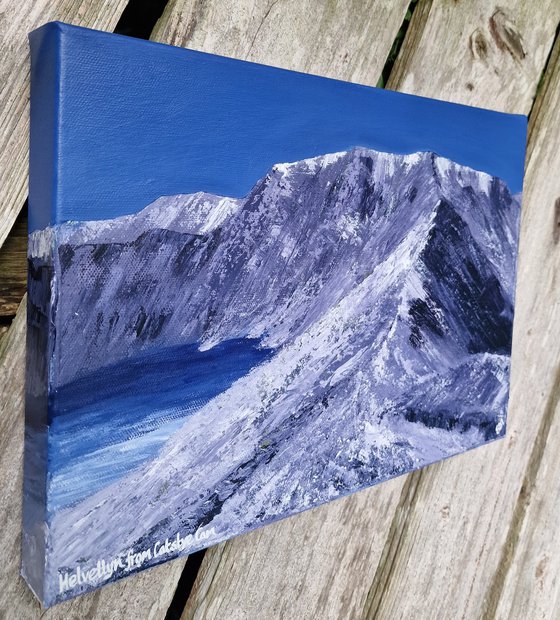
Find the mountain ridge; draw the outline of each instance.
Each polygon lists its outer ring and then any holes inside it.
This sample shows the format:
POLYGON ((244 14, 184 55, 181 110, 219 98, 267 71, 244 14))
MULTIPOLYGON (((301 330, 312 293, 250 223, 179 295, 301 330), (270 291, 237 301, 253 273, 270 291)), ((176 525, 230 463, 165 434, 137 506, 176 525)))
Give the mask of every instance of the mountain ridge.
POLYGON ((220 539, 497 438, 505 432, 519 206, 502 181, 429 155, 388 157, 367 149, 356 150, 274 167, 258 181, 241 204, 225 207, 219 225, 202 234, 151 228, 126 243, 62 244, 55 258, 58 293, 57 325, 63 381, 72 379, 79 368, 91 368, 154 346, 194 342, 202 350, 232 339, 252 337, 274 353, 188 417, 153 460, 117 482, 54 516, 51 531, 57 545, 52 566, 74 566, 86 548, 109 558, 128 546, 142 547, 151 536, 162 540, 178 531, 194 532, 202 525, 215 527, 220 539), (135 521, 113 518, 134 511, 135 521), (101 526, 110 519, 114 525, 109 533, 101 526))
MULTIPOLYGON (((430 158, 435 171, 435 161, 448 162, 477 174, 489 181, 499 178, 470 166, 459 164, 431 150, 424 150, 401 154, 375 150, 367 147, 357 146, 345 151, 341 151, 309 157, 299 160, 277 163, 271 166, 263 178, 275 171, 286 171, 295 166, 304 164, 316 166, 320 162, 332 163, 338 159, 353 153, 367 155, 371 153, 388 157, 401 158, 412 163, 422 157, 430 158)), ((67 220, 53 226, 47 227, 47 229, 67 229, 70 236, 72 231, 77 231, 82 227, 93 228, 95 224, 104 227, 110 223, 123 220, 129 222, 142 213, 151 211, 156 206, 167 206, 171 203, 179 204, 183 201, 183 207, 188 210, 190 201, 196 202, 196 198, 205 198, 214 202, 225 201, 234 203, 244 201, 252 191, 251 189, 246 196, 237 198, 201 191, 185 194, 165 194, 150 203, 137 212, 120 216, 114 218, 78 221, 74 220, 67 220)), ((45 229, 30 232, 32 238, 39 236, 45 229)), ((511 196, 520 200, 521 192, 511 196)))
MULTIPOLYGON (((416 221, 426 217, 443 198, 457 210, 458 193, 463 204, 459 212, 475 235, 481 236, 492 262, 510 272, 513 255, 509 238, 515 233, 507 219, 513 202, 504 184, 447 162, 429 152, 405 156, 382 154, 361 147, 350 151, 272 167, 242 202, 201 193, 153 202, 135 217, 119 218, 116 234, 111 233, 107 222, 99 223, 99 234, 94 241, 94 223, 59 226, 60 255, 81 256, 82 267, 58 259, 60 287, 73 278, 72 289, 84 289, 87 276, 94 276, 90 292, 84 290, 82 298, 71 292, 60 296, 66 315, 82 317, 87 306, 89 314, 84 330, 95 338, 88 351, 70 347, 72 363, 61 371, 61 381, 71 380, 71 369, 91 367, 132 353, 153 342, 147 331, 144 341, 134 330, 140 316, 123 319, 118 310, 147 282, 155 297, 148 304, 154 309, 148 322, 165 324, 157 332, 162 344, 202 340, 207 347, 225 337, 240 337, 247 335, 234 328, 240 317, 253 316, 250 333, 255 335, 257 314, 274 322, 283 322, 298 303, 306 313, 337 300, 338 295, 324 283, 337 278, 340 291, 348 290, 367 275, 370 267, 389 255, 416 221), (175 243, 133 249, 156 219, 152 214, 169 212, 164 221, 173 223, 173 230, 186 236, 175 243), (111 264, 101 260, 102 246, 112 234, 113 243, 128 243, 121 258, 113 256, 111 264), (184 211, 195 202, 206 215, 216 208, 212 225, 205 228, 204 217, 184 217, 184 211), (171 299, 158 282, 168 273, 170 282, 182 278, 171 299), (472 186, 478 187, 487 204, 473 207, 472 186), (450 170, 459 172, 444 184, 433 177, 434 164, 444 180, 450 170), (125 274, 127 267, 117 268, 126 258, 137 265, 133 274, 125 274), (487 210, 498 222, 489 227, 487 210), (189 321, 189 314, 198 316, 198 326, 189 321), (103 339, 111 328, 113 335, 110 343, 103 339), (271 280, 268 273, 284 273, 280 283, 276 274, 271 280), (185 311, 173 310, 176 301, 185 311), (112 308, 112 319, 107 317, 107 308, 112 308), (180 270, 188 264, 190 271, 180 270)), ((70 322, 57 332, 62 342, 75 339, 70 322)), ((504 281, 504 273, 497 270, 497 280, 504 281)), ((512 290, 513 282, 505 283, 512 290)))

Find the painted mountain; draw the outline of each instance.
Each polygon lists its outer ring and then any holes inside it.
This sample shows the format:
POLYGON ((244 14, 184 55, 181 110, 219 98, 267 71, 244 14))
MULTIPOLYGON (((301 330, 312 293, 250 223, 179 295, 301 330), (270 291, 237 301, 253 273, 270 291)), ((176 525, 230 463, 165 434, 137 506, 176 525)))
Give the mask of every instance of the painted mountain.
POLYGON ((75 593, 316 505, 494 439, 505 434, 519 205, 502 181, 428 152, 400 155, 358 148, 273 167, 242 200, 201 193, 161 198, 137 214, 104 221, 68 222, 30 236, 31 306, 44 304, 43 286, 50 278, 56 372, 50 375, 49 481, 48 486, 50 598, 75 593))

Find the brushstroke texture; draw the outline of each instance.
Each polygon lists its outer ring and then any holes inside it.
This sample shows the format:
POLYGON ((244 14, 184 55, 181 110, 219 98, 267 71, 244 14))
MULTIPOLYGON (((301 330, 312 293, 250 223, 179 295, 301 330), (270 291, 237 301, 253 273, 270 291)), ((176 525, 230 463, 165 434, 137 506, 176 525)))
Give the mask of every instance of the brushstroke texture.
POLYGON ((50 379, 53 393, 71 381, 81 381, 108 364, 132 360, 155 347, 195 345, 202 352, 234 339, 255 339, 272 354, 190 415, 153 460, 83 501, 57 512, 52 519, 50 571, 107 556, 211 523, 220 540, 499 437, 505 432, 513 309, 519 204, 502 181, 428 152, 398 155, 357 148, 293 163, 275 165, 242 201, 204 194, 161 198, 136 215, 101 222, 67 223, 32 235, 31 249, 39 255, 51 246, 58 290, 56 336, 57 374, 50 379), (112 520, 110 531, 101 524, 112 520))

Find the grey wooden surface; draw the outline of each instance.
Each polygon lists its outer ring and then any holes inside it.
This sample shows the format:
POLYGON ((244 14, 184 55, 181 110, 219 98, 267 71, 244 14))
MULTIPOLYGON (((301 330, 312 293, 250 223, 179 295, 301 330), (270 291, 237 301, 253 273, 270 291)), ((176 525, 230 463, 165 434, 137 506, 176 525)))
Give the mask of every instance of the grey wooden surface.
MULTIPOLYGON (((531 116, 526 167, 514 334, 510 412, 506 439, 251 533, 207 551, 190 594, 181 591, 185 561, 180 559, 44 612, 46 618, 156 618, 175 617, 192 618, 559 618, 560 481, 558 476, 560 371, 560 261, 558 212, 554 208, 560 193, 560 42, 554 40, 560 20, 560 0, 512 1, 503 6, 487 1, 420 1, 411 5, 414 12, 396 62, 390 69, 388 88, 531 116)), ((215 0, 170 0, 151 35, 154 40, 371 85, 376 85, 409 7, 407 1, 215 0)), ((113 30, 126 2, 0 1, 0 35, 2 39, 0 109, 0 242, 8 236, 16 245, 14 223, 26 197, 28 80, 26 31, 52 18, 103 29, 113 30)), ((14 320, 0 331, 0 545, 5 552, 0 574, 0 618, 38 618, 42 611, 18 575, 20 527, 25 308, 22 303, 14 320)), ((0 282, 17 298, 10 281, 14 278, 13 254, 0 248, 0 282)))

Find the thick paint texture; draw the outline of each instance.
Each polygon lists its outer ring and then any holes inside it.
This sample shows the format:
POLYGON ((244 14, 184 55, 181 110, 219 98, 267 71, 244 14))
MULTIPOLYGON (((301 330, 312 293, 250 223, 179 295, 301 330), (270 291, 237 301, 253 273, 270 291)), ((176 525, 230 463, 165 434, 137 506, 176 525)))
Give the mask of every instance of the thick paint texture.
POLYGON ((57 129, 51 145, 57 158, 43 164, 35 147, 29 239, 30 303, 24 574, 44 602, 52 604, 138 571, 504 436, 507 410, 525 120, 517 117, 390 93, 54 24, 35 35, 35 95, 56 96, 52 108, 34 107, 35 145, 43 145, 53 127, 57 129), (45 36, 50 63, 42 75, 40 54, 45 36))

